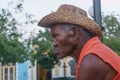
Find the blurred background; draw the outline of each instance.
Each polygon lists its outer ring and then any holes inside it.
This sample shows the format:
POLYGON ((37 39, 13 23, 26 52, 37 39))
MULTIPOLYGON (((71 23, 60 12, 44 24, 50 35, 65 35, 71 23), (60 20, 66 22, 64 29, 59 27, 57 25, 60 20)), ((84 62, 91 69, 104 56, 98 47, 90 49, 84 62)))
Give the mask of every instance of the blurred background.
MULTIPOLYGON (((53 49, 51 45, 52 41, 52 40, 49 29, 41 28, 43 27, 38 27, 37 25, 40 19, 44 16, 52 12, 57 10, 58 7, 62 4, 71 4, 81 8, 87 11, 89 18, 94 19, 94 16, 89 15, 93 7, 93 0, 41 0, 0 0, 0 80, 75 80, 75 74, 76 62, 73 58, 69 57, 60 60, 56 59, 56 58, 53 53, 53 49)), ((104 27, 102 36, 102 42, 109 46, 111 48, 119 55, 120 55, 120 5, 119 7, 120 0, 101 0, 101 26, 104 27)))

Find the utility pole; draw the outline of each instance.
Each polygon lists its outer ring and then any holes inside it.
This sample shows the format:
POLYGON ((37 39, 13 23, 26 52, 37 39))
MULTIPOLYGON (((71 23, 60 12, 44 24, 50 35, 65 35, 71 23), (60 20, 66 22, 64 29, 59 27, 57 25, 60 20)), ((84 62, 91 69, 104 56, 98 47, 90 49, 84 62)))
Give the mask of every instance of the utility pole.
POLYGON ((102 27, 101 18, 101 0, 93 0, 93 7, 94 11, 93 9, 94 13, 94 19, 100 26, 101 27, 102 27))
POLYGON ((66 67, 67 67, 65 63, 64 64, 63 66, 64 70, 64 80, 66 80, 66 67))
MULTIPOLYGON (((99 24, 101 29, 103 30, 103 28, 101 20, 102 20, 101 17, 101 0, 93 0, 93 5, 94 17, 94 21, 99 24)), ((100 38, 102 42, 102 35, 100 38)))

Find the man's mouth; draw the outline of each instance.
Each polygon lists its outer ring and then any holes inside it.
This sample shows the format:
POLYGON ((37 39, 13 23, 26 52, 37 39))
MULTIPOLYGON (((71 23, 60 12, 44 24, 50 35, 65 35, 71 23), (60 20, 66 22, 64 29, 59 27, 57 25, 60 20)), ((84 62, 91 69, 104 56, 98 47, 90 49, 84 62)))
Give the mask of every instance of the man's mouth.
POLYGON ((58 58, 63 54, 60 54, 64 51, 63 50, 59 48, 55 48, 54 51, 54 55, 58 58))
POLYGON ((56 56, 60 54, 58 53, 60 52, 56 51, 54 53, 56 56))
POLYGON ((60 59, 61 59, 61 54, 58 52, 56 52, 54 53, 57 58, 60 59))

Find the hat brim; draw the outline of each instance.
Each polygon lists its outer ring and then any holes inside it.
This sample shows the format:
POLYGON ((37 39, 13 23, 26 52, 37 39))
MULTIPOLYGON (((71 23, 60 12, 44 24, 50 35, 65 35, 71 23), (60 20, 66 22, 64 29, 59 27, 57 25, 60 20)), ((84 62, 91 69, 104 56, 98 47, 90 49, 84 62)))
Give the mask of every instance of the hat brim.
POLYGON ((71 13, 63 14, 65 13, 58 12, 54 12, 44 17, 39 21, 38 26, 49 28, 50 28, 52 24, 59 23, 68 23, 81 26, 82 27, 86 29, 97 36, 101 36, 102 32, 101 29, 97 23, 89 18, 84 16, 77 16, 71 13))

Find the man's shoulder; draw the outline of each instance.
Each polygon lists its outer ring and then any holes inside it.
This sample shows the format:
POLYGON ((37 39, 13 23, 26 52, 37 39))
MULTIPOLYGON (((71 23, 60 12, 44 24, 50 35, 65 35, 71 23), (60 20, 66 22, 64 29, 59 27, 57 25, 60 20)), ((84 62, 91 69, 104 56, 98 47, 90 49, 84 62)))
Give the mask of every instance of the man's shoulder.
POLYGON ((78 73, 78 78, 81 79, 88 80, 86 79, 92 80, 96 80, 98 76, 99 77, 102 78, 106 73, 106 68, 107 70, 106 65, 104 62, 105 61, 103 61, 97 56, 93 54, 89 54, 85 56, 82 61, 80 65, 80 67, 78 71, 79 75, 78 73))
POLYGON ((97 70, 101 68, 105 68, 106 64, 101 58, 94 54, 90 54, 86 55, 83 59, 81 63, 81 68, 83 65, 84 68, 97 69, 97 70))

